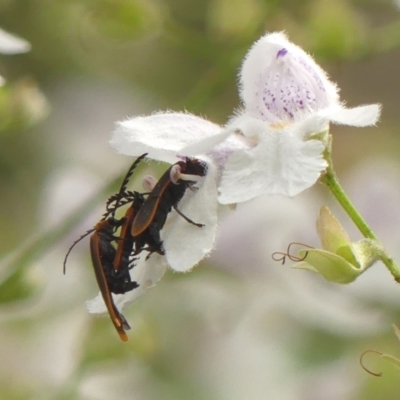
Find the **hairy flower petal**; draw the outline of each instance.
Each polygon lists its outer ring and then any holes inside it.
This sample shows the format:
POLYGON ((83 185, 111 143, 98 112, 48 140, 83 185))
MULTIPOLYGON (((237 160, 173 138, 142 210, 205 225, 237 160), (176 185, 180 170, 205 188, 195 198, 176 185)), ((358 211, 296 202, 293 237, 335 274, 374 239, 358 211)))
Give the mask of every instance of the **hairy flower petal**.
POLYGON ((222 130, 220 126, 201 118, 188 113, 179 113, 168 112, 154 114, 149 116, 135 117, 118 123, 110 143, 118 152, 128 155, 137 156, 147 152, 149 158, 171 163, 175 163, 177 159, 177 153, 181 154, 180 150, 185 147, 199 140, 218 134, 222 130))
POLYGON ((279 194, 287 196, 294 196, 312 185, 319 178, 320 174, 326 167, 326 161, 322 158, 323 145, 320 141, 314 140, 303 141, 296 130, 281 130, 283 131, 268 132, 259 137, 259 143, 252 149, 235 152, 229 159, 222 177, 219 201, 224 204, 242 202, 263 194, 279 194))
POLYGON ((328 119, 333 123, 347 125, 351 126, 362 127, 374 125, 378 122, 380 116, 381 110, 381 106, 378 104, 374 104, 370 105, 362 106, 348 109, 341 106, 334 106, 325 110, 323 110, 318 114, 328 119))
MULTIPOLYGON (((139 284, 139 287, 124 294, 113 295, 114 301, 119 310, 133 302, 149 289, 155 285, 163 276, 167 268, 167 263, 164 257, 158 254, 153 254, 146 260, 148 252, 145 252, 141 254, 140 258, 133 269, 131 271, 131 278, 139 284)), ((99 293, 94 299, 86 302, 86 305, 89 313, 96 314, 103 314, 108 312, 102 297, 99 293)))
POLYGON ((207 174, 200 183, 199 189, 194 190, 187 189, 184 197, 178 205, 179 210, 186 216, 195 222, 205 225, 202 227, 198 227, 188 222, 176 212, 171 212, 164 228, 161 236, 164 242, 164 246, 168 263, 172 270, 181 272, 185 272, 191 269, 212 250, 214 244, 217 226, 217 208, 216 169, 212 163, 208 163, 208 167, 207 174))

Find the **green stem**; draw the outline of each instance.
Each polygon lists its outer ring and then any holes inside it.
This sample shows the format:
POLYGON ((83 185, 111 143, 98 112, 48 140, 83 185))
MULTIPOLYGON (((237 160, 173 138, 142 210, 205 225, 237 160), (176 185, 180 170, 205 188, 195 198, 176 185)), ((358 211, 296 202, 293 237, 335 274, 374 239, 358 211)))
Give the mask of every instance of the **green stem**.
POLYGON ((360 214, 347 196, 339 182, 336 173, 329 167, 325 174, 321 179, 321 182, 325 184, 329 188, 331 192, 363 235, 366 238, 378 240, 374 233, 360 214))
POLYGON ((327 170, 321 178, 321 182, 326 185, 365 238, 371 239, 375 241, 379 259, 384 263, 391 273, 396 281, 400 283, 400 268, 393 259, 384 249, 381 243, 372 230, 354 206, 348 197, 340 184, 336 174, 334 170, 331 155, 331 147, 330 142, 325 151, 324 156, 328 164, 327 170))

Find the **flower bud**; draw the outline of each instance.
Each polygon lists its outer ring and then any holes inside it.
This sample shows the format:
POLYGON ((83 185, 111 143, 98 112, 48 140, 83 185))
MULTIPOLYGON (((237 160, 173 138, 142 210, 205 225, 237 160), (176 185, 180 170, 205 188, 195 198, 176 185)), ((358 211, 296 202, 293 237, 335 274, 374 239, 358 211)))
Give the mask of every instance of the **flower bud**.
POLYGON ((322 249, 300 250, 299 257, 305 261, 294 264, 294 268, 311 270, 320 274, 328 281, 342 284, 346 284, 354 281, 357 277, 378 260, 380 247, 376 241, 369 239, 362 239, 361 241, 353 243, 344 229, 326 206, 321 208, 320 215, 317 221, 317 229, 322 245, 322 249))

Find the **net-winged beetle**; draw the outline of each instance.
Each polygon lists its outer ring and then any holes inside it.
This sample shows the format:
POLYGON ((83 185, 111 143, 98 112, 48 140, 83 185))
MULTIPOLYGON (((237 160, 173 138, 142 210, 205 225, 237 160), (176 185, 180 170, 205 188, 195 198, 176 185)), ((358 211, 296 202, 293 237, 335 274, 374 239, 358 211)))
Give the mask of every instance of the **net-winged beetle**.
POLYGON ((163 174, 159 181, 148 184, 149 191, 147 199, 143 194, 125 190, 130 178, 138 164, 148 154, 143 154, 133 164, 126 175, 118 193, 110 197, 106 204, 106 213, 96 226, 74 242, 68 251, 64 261, 64 274, 68 256, 74 246, 83 238, 90 234, 90 247, 92 262, 98 286, 112 321, 120 337, 124 341, 128 340, 125 330, 130 329, 129 325, 124 317, 118 310, 113 300, 111 293, 125 293, 138 287, 137 283, 132 281, 130 275, 130 269, 134 267, 135 256, 145 250, 150 253, 155 252, 165 255, 160 236, 160 232, 166 221, 168 214, 173 208, 188 222, 199 227, 204 226, 193 221, 183 214, 177 207, 187 188, 196 189, 195 183, 208 172, 206 163, 193 158, 188 158, 173 165, 163 174), (120 219, 115 218, 116 209, 131 203, 124 217, 120 219), (119 236, 115 235, 120 228, 119 236), (116 248, 112 243, 116 241, 116 248))
MULTIPOLYGON (((129 270, 131 267, 129 257, 121 257, 118 268, 115 268, 114 262, 116 258, 117 251, 111 242, 120 240, 120 238, 115 236, 116 232, 125 222, 124 218, 119 220, 114 217, 116 210, 127 202, 120 201, 126 196, 126 187, 133 172, 139 163, 147 154, 142 154, 133 164, 128 171, 117 194, 111 197, 107 203, 107 210, 102 219, 90 230, 73 243, 66 254, 63 265, 65 273, 67 259, 74 246, 82 239, 90 234, 90 249, 92 262, 98 286, 111 319, 121 339, 124 341, 128 340, 125 330, 131 329, 123 315, 119 312, 113 300, 111 293, 125 293, 138 287, 137 283, 132 281, 130 275, 129 270), (114 202, 115 203, 111 208, 110 204, 114 202)), ((139 208, 143 201, 137 205, 139 208)))

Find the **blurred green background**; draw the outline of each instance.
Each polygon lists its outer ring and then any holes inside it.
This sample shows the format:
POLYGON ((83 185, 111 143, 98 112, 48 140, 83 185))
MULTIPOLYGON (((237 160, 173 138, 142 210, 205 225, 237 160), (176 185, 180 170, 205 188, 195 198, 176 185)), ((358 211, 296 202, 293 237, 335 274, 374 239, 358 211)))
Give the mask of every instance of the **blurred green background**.
MULTIPOLYGON (((187 110, 223 125, 239 103, 236 85, 238 68, 248 49, 265 31, 285 30, 291 40, 310 52, 340 86, 342 99, 350 106, 380 102, 384 110, 378 127, 363 129, 333 126, 335 166, 353 200, 399 262, 400 172, 399 108, 400 90, 400 2, 385 0, 190 0, 20 0, 0 0, 0 27, 29 41, 33 48, 28 54, 0 55, 0 74, 8 80, 0 90, 0 167, 1 229, 0 254, 0 399, 168 399, 387 400, 400 398, 400 372, 384 364, 377 355, 368 354, 363 361, 371 370, 384 372, 383 378, 374 378, 362 370, 357 359, 364 350, 374 348, 400 357, 400 345, 393 334, 391 323, 400 324, 400 289, 380 264, 345 288, 325 283, 322 278, 272 262, 270 253, 284 250, 291 240, 318 246, 314 225, 321 204, 329 204, 356 240, 360 237, 323 188, 316 186, 293 200, 262 198, 234 210, 222 210, 217 250, 189 275, 169 274, 153 289, 124 312, 132 327, 128 343, 121 343, 108 317, 97 318, 87 314, 84 302, 97 294, 87 243, 79 244, 70 258, 66 277, 62 275, 62 262, 69 245, 100 218, 103 204, 132 160, 116 153, 107 145, 115 121, 159 110, 187 110)), ((164 167, 153 165, 154 173, 160 174, 164 167)))

